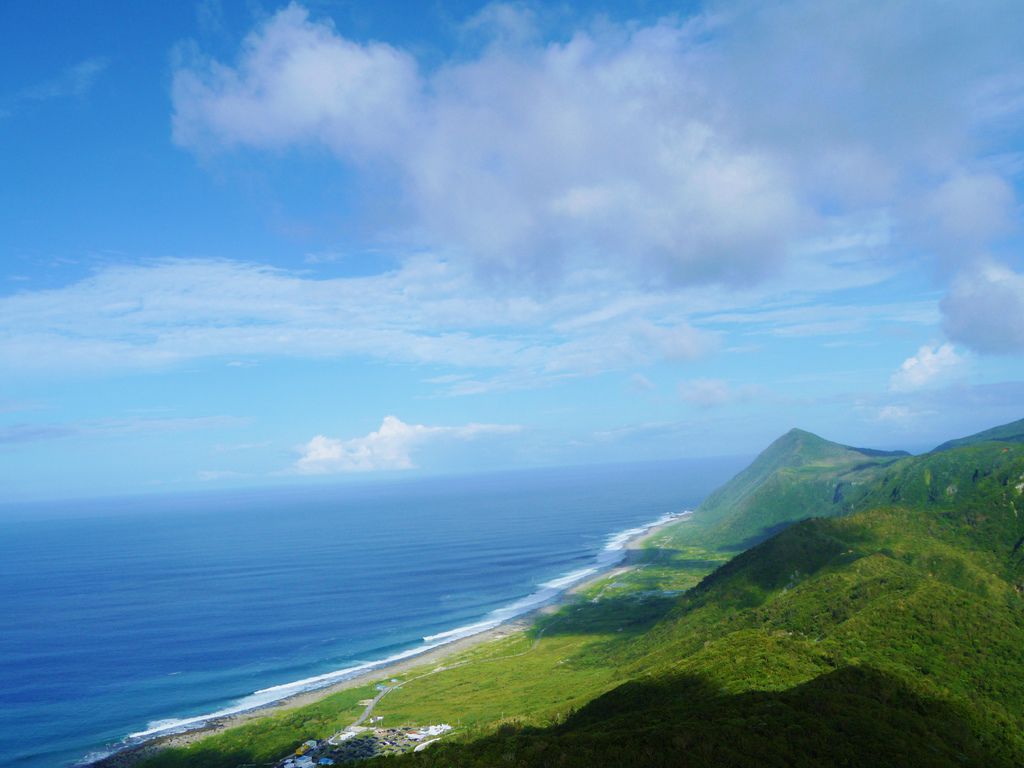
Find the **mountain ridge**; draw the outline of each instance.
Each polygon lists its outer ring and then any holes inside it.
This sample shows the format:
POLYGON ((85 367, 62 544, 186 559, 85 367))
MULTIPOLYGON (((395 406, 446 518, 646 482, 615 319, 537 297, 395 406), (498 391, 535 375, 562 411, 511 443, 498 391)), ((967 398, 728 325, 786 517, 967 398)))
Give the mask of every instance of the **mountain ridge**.
POLYGON ((704 530, 704 542, 725 550, 744 549, 777 532, 787 525, 810 516, 844 514, 847 510, 847 494, 880 467, 909 456, 907 452, 857 448, 830 441, 806 430, 793 428, 778 438, 759 454, 750 465, 706 498, 695 512, 695 523, 704 530))
POLYGON ((487 766, 507 763, 522 766, 820 766, 1016 766, 1024 763, 1024 551, 1024 444, 984 442, 901 459, 880 468, 846 515, 802 520, 727 561, 685 594, 654 626, 617 649, 634 660, 622 671, 629 681, 601 695, 560 722, 543 728, 511 724, 472 744, 441 744, 425 757, 398 757, 398 766, 487 766))
POLYGON ((988 429, 968 436, 947 441, 932 449, 931 453, 941 452, 954 448, 994 441, 1003 442, 1024 442, 1024 418, 1013 422, 988 429))

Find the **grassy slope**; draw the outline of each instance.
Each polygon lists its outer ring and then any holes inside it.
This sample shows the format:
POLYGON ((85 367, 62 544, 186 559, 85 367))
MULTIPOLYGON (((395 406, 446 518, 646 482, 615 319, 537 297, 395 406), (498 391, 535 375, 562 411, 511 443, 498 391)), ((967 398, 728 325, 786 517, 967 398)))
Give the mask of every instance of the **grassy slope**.
POLYGON ((949 441, 935 448, 932 453, 991 441, 1014 442, 1024 442, 1024 418, 1014 422, 989 429, 970 436, 949 441))
MULTIPOLYGON (((448 721, 461 725, 449 744, 398 760, 433 765, 797 765, 830 764, 1007 765, 1024 763, 1021 714, 1024 710, 1021 538, 1024 534, 1024 446, 989 444, 924 457, 872 462, 873 481, 863 482, 845 504, 853 517, 802 522, 734 559, 680 598, 724 557, 706 549, 707 530, 686 522, 650 541, 640 569, 599 583, 580 601, 538 625, 542 638, 520 635, 465 653, 462 666, 418 679, 385 699, 379 711, 390 725, 448 721)), ((146 763, 161 766, 230 766, 267 760, 309 736, 323 736, 356 717, 355 701, 368 695, 369 688, 340 694, 314 706, 234 730, 146 763)), ((801 501, 804 513, 821 498, 811 493, 801 501)), ((808 463, 813 467, 831 459, 818 454, 808 463)))
POLYGON ((633 681, 593 701, 564 722, 547 728, 511 728, 470 745, 449 745, 399 761, 431 766, 464 765, 1015 765, 1024 764, 1024 598, 1024 561, 1020 547, 1024 446, 989 446, 968 449, 953 464, 929 456, 894 467, 887 486, 902 488, 903 505, 870 509, 845 518, 804 521, 729 562, 691 591, 655 627, 631 641, 627 673, 633 681), (925 471, 944 488, 974 474, 973 464, 987 469, 956 497, 929 497, 925 471))
POLYGON ((828 441, 805 431, 794 429, 782 436, 760 454, 751 465, 707 498, 696 511, 695 520, 706 545, 732 551, 741 551, 767 538, 793 522, 813 516, 833 516, 849 512, 863 487, 871 483, 882 469, 907 454, 853 448, 828 441))

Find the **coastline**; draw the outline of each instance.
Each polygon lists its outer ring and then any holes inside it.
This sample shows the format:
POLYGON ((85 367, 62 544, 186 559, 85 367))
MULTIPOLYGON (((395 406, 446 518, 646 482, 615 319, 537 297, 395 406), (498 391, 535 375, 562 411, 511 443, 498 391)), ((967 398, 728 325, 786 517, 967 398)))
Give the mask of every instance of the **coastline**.
POLYGON ((314 689, 298 692, 261 706, 221 716, 212 716, 200 726, 182 731, 156 735, 95 760, 77 764, 83 768, 131 768, 165 750, 189 746, 207 737, 277 713, 299 708, 319 701, 338 692, 365 685, 381 678, 393 677, 417 667, 437 663, 477 646, 496 641, 528 630, 540 616, 552 613, 575 599, 578 594, 600 580, 620 575, 637 567, 637 554, 643 547, 644 543, 671 525, 690 519, 693 511, 687 510, 658 520, 622 542, 622 557, 604 566, 595 566, 595 571, 559 592, 544 604, 475 633, 458 638, 399 660, 371 667, 346 678, 314 689))

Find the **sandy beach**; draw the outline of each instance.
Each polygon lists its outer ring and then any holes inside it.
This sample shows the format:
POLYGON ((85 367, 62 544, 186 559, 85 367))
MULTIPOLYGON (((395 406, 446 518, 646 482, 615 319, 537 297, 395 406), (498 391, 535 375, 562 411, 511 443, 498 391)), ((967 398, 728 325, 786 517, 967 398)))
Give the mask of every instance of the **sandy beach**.
POLYGON ((666 528, 689 518, 692 513, 684 512, 670 520, 652 527, 632 538, 626 543, 622 560, 610 567, 601 570, 563 592, 546 605, 494 627, 425 651, 402 660, 366 670, 351 677, 316 689, 296 694, 262 707, 217 718, 212 718, 199 728, 155 737, 88 764, 89 768, 131 768, 147 758, 167 749, 187 746, 209 736, 276 713, 301 707, 318 701, 335 693, 399 675, 411 669, 441 663, 451 657, 473 647, 502 639, 529 629, 540 615, 551 613, 574 599, 576 595, 598 581, 624 573, 636 567, 636 554, 646 542, 666 528))

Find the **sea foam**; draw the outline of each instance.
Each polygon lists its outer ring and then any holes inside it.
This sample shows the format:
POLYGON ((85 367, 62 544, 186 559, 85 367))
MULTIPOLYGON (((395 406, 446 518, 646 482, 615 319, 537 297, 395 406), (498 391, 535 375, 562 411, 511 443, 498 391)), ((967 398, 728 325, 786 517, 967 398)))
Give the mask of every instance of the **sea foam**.
POLYGON ((550 603, 571 587, 621 562, 631 541, 657 527, 689 514, 686 510, 681 513, 668 513, 644 525, 623 530, 610 535, 591 566, 569 572, 539 585, 537 591, 493 611, 480 621, 422 637, 422 644, 381 659, 365 662, 326 673, 258 690, 216 711, 187 718, 167 719, 150 722, 144 730, 132 733, 114 751, 130 747, 152 738, 201 728, 216 720, 269 706, 295 695, 319 689, 349 679, 367 671, 411 658, 447 644, 490 630, 512 619, 531 612, 550 603))

